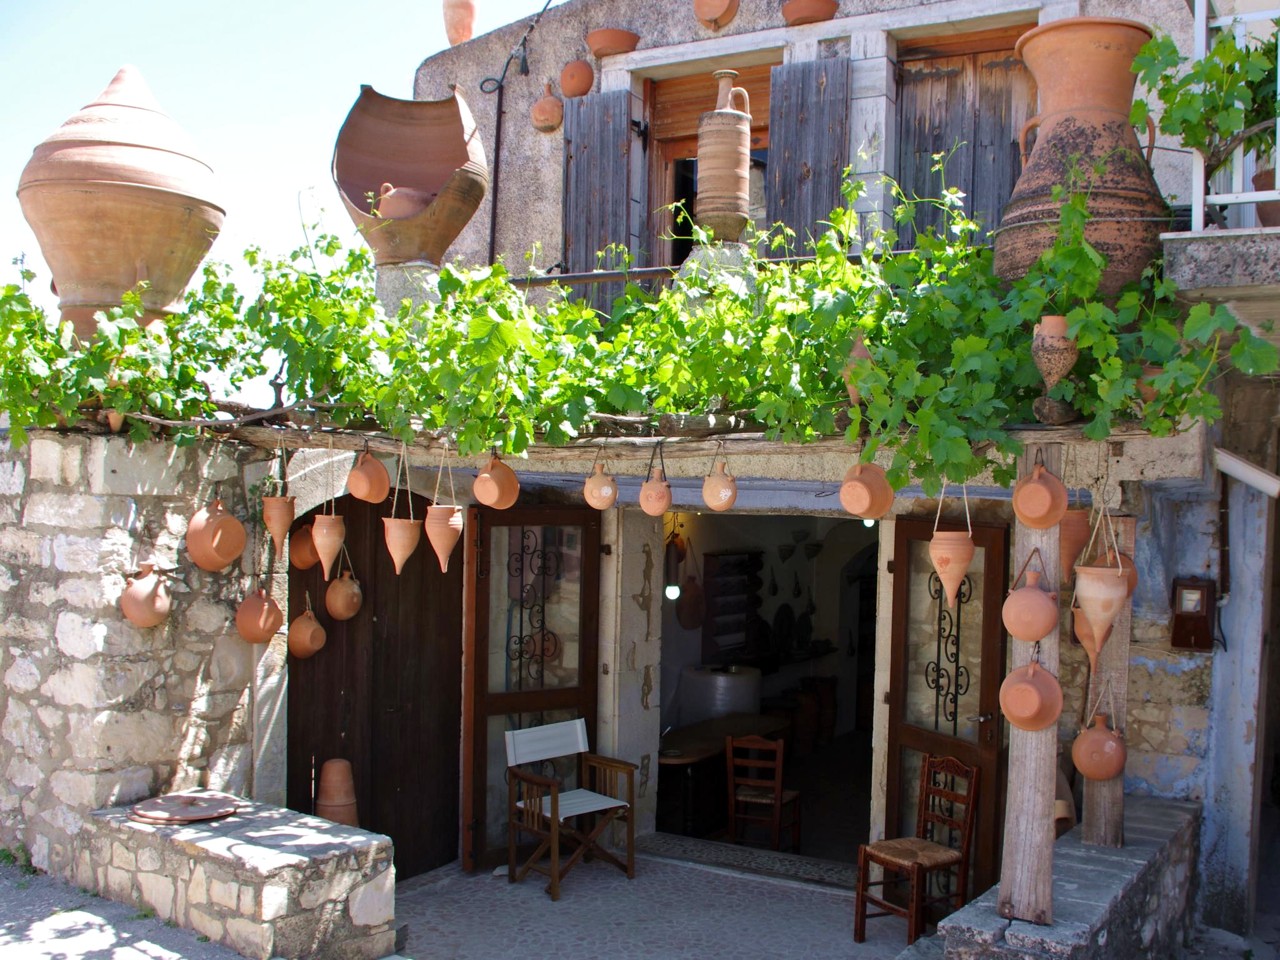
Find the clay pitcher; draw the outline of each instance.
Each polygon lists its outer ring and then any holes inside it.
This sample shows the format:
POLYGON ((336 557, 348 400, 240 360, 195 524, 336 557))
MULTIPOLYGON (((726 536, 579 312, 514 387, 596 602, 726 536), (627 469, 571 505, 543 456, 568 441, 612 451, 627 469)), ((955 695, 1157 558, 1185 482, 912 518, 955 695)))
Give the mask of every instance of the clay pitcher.
POLYGON ((496 509, 507 509, 515 503, 519 493, 519 481, 514 471, 495 454, 484 469, 477 474, 473 486, 473 495, 478 502, 496 509))
POLYGON ((148 628, 157 626, 167 618, 171 608, 171 596, 166 585, 151 563, 142 563, 137 576, 126 578, 126 587, 120 598, 120 607, 125 618, 139 628, 148 628))
POLYGON ((1048 593, 1040 587, 1040 571, 1026 571, 1026 584, 1022 587, 1011 590, 1002 608, 1002 620, 1009 635, 1026 642, 1036 642, 1043 639, 1057 628, 1059 621, 1059 612, 1056 593, 1048 593))
POLYGON ((315 805, 315 815, 339 823, 355 827, 359 826, 352 768, 350 762, 344 759, 333 759, 325 762, 321 768, 317 786, 315 805))
POLYGON ((433 505, 428 508, 428 514, 425 521, 425 528, 428 539, 437 556, 442 572, 447 572, 450 556, 462 534, 464 526, 463 510, 461 506, 445 505, 433 505))
POLYGON ((1067 509, 1059 522, 1060 586, 1064 587, 1069 583, 1074 573, 1074 567, 1089 540, 1091 510, 1087 508, 1067 509))
POLYGON ((856 464, 847 471, 840 489, 839 496, 842 505, 847 512, 865 519, 878 519, 884 516, 892 506, 895 495, 883 469, 874 463, 856 464))
POLYGON ((322 567, 323 579, 329 580, 332 567, 340 552, 345 539, 345 522, 343 516, 318 514, 312 520, 312 538, 317 555, 322 567))
POLYGON ((672 501, 672 495, 670 485, 665 476, 664 471, 660 468, 655 468, 652 473, 651 477, 642 484, 639 495, 639 504, 644 512, 649 516, 660 517, 670 508, 672 501))
POLYGON ((387 517, 384 521, 384 537, 389 553, 393 560, 395 574, 400 575, 404 564, 416 549, 421 537, 423 528, 416 520, 387 517))
POLYGON ((285 538, 295 517, 295 498, 291 496, 262 496, 263 522, 271 536, 277 557, 282 553, 285 538))
POLYGON ((325 596, 325 608, 335 620, 344 621, 352 619, 362 607, 363 595, 359 582, 354 577, 352 571, 346 570, 328 586, 325 596))
POLYGON ((704 478, 702 493, 703 500, 710 509, 717 512, 722 512, 731 508, 736 501, 737 491, 736 478, 726 473, 727 464, 723 461, 716 463, 711 474, 704 478))
POLYGON ((733 87, 733 81, 738 75, 735 70, 718 70, 713 75, 719 84, 716 109, 703 114, 699 120, 697 164, 697 194, 694 213, 697 224, 713 233, 714 239, 726 242, 736 242, 749 221, 750 128, 751 118, 748 93, 745 89, 733 87))
POLYGON ((1128 580, 1122 569, 1112 566, 1076 565, 1076 602, 1081 611, 1088 620, 1094 636, 1103 638, 1107 635, 1128 597, 1128 580))
POLYGON ((187 552, 193 562, 202 569, 212 572, 223 570, 241 556, 247 541, 246 531, 242 523, 227 511, 221 499, 216 499, 212 504, 197 511, 189 523, 186 536, 187 552))
POLYGON ((446 34, 451 46, 455 46, 470 40, 473 35, 476 8, 474 0, 443 0, 443 12, 446 34))
POLYGON ((1053 724, 1061 714, 1063 703, 1063 693, 1058 680, 1038 663, 1034 662, 1011 671, 1001 685, 999 699, 1002 711, 1013 726, 1028 731, 1042 730, 1053 724))
POLYGON ((1107 727, 1107 714, 1095 714, 1092 726, 1081 731, 1073 743, 1071 752, 1074 765, 1086 779, 1097 781, 1109 780, 1122 775, 1127 758, 1127 749, 1121 735, 1107 727))
POLYGON ((326 632, 311 610, 307 610, 291 623, 287 635, 287 642, 289 653, 300 660, 311 657, 323 647, 327 638, 326 632))
POLYGON ((1078 348, 1074 339, 1067 335, 1067 317, 1059 315, 1045 315, 1034 328, 1031 350, 1033 360, 1042 377, 1047 392, 1072 370, 1079 356, 1078 348))
POLYGON ((390 478, 384 464, 366 450, 360 453, 347 479, 347 489, 352 496, 363 501, 376 504, 385 501, 390 491, 390 478))
POLYGON ((301 527, 291 535, 289 546, 289 558, 291 565, 300 570, 305 570, 309 569, 319 562, 319 555, 315 547, 312 534, 312 525, 308 524, 301 527))
POLYGON ((596 462, 593 474, 585 480, 583 491, 586 502, 592 507, 598 510, 605 510, 612 506, 616 501, 618 494, 616 482, 613 477, 605 472, 605 464, 596 462))
POLYGON ((1068 500, 1068 492, 1063 482, 1041 464, 1036 464, 1031 473, 1018 480, 1012 495, 1012 507, 1019 521, 1032 529, 1048 529, 1058 524, 1066 512, 1068 500))
POLYGON ((559 129, 563 121, 564 109, 562 101, 554 95, 551 82, 546 82, 545 87, 545 95, 535 102, 531 110, 531 121, 536 131, 549 133, 559 129))
POLYGON ((975 553, 975 546, 968 531, 935 531, 929 545, 929 553, 931 561, 943 586, 948 607, 955 608, 957 593, 975 553))
POLYGON ((269 642, 283 624, 284 615, 274 600, 268 597, 265 590, 261 588, 250 593, 240 605, 235 616, 237 631, 247 643, 258 644, 269 642))

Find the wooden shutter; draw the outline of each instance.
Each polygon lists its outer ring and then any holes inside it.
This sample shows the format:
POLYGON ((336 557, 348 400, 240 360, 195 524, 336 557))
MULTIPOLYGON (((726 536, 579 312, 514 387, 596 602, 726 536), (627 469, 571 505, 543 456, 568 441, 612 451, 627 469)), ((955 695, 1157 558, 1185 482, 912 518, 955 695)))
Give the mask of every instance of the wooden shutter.
POLYGON ((808 238, 821 232, 818 224, 829 219, 830 212, 841 202, 840 188, 844 169, 850 164, 849 123, 851 84, 851 61, 833 59, 776 66, 772 70, 767 197, 767 215, 769 223, 781 221, 796 232, 797 252, 804 252, 808 238))

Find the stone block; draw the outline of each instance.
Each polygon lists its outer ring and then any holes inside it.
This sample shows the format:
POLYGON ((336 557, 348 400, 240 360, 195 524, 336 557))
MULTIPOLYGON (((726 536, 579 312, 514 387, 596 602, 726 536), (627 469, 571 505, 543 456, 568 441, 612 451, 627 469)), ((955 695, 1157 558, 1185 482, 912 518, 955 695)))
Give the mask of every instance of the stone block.
POLYGON ((229 745, 213 752, 209 759, 207 786, 211 789, 224 791, 240 795, 247 794, 252 762, 252 751, 249 744, 240 743, 229 745))
MULTIPOLYGON (((247 687, 253 675, 254 649, 237 636, 223 628, 214 640, 214 645, 208 674, 212 689, 216 692, 227 691, 240 691, 247 687)), ((225 607, 216 604, 225 619, 225 607)), ((192 619, 188 616, 188 626, 192 619)))
POLYGON ((183 620, 185 628, 192 632, 218 635, 226 632, 228 625, 234 617, 234 610, 227 605, 213 600, 201 599, 192 603, 185 613, 183 620))
POLYGON ((54 584, 41 581, 33 581, 28 586, 27 595, 29 603, 47 607, 52 605, 58 601, 57 589, 54 584))
POLYGON ((83 494, 35 493, 27 498, 23 518, 24 526, 46 526, 64 530, 88 531, 106 527, 113 511, 111 502, 105 498, 83 494))
POLYGON ((34 531, 11 527, 0 529, 0 562, 20 566, 48 567, 52 561, 53 551, 50 540, 45 536, 34 531))
POLYGON ((34 660, 20 656, 15 658, 4 674, 4 686, 13 693, 26 693, 38 688, 42 678, 41 672, 34 660))
POLYGON ((137 861, 134 852, 118 842, 112 844, 112 865, 119 868, 133 872, 137 872, 137 861))
POLYGON ((139 444, 135 445, 126 439, 114 438, 97 438, 100 458, 93 462, 88 476, 91 492, 96 494, 132 496, 168 496, 182 495, 192 459, 190 448, 181 448, 166 442, 139 444))
POLYGON ((47 743, 36 725, 31 709, 24 703, 16 699, 11 699, 4 715, 0 722, 0 738, 23 751, 30 759, 37 760, 44 757, 47 751, 47 743))
POLYGON ((12 756, 5 771, 7 780, 13 787, 22 788, 34 788, 45 780, 44 772, 34 763, 21 756, 12 756))
POLYGON ((170 921, 175 915, 175 884, 171 878, 153 873, 140 873, 136 878, 142 902, 154 910, 159 918, 164 921, 170 921))
POLYGON ((205 867, 198 863, 193 869, 190 877, 186 885, 188 903, 193 906, 201 906, 208 903, 208 882, 205 867))
POLYGON ((239 885, 233 881, 224 880, 211 878, 208 882, 208 891, 211 902, 216 905, 234 911, 238 909, 239 885))
POLYGON ((51 639, 52 629, 52 622, 46 618, 33 619, 16 616, 6 616, 0 623, 0 634, 12 641, 42 645, 51 639))
POLYGON ((274 930, 269 926, 260 924, 251 920, 237 917, 233 917, 226 920, 226 942, 237 952, 254 960, 267 960, 273 955, 274 939, 274 930))
POLYGON ((56 586, 55 599, 71 606, 89 610, 100 611, 113 607, 119 600, 124 587, 123 578, 116 576, 110 577, 78 578, 63 578, 56 586))
POLYGON ((289 887, 276 883, 270 883, 263 887, 261 897, 261 909, 260 920, 265 921, 272 921, 284 916, 288 912, 289 898, 289 887))
POLYGON ((109 865, 105 870, 105 892, 109 898, 125 902, 132 902, 133 896, 133 875, 126 871, 109 865))
POLYGON ((30 476, 32 480, 65 486, 75 485, 81 477, 82 451, 80 445, 63 439, 54 439, 35 437, 30 442, 30 476))
POLYGON ((248 917, 254 916, 256 912, 257 893, 255 888, 251 885, 241 884, 238 909, 241 914, 248 917))
POLYGON ((348 897, 348 909, 352 922, 358 926, 374 926, 393 922, 395 918, 395 899, 394 868, 389 867, 377 876, 355 888, 348 897))
POLYGON ((137 860, 138 870, 154 873, 162 871, 164 864, 164 859, 160 852, 153 847, 143 847, 137 851, 137 860))
POLYGON ((102 542, 99 538, 65 535, 55 536, 52 544, 54 565, 62 573, 100 573, 103 567, 102 542))
POLYGON ((86 618, 78 614, 70 612, 63 612, 58 615, 55 630, 55 638, 58 648, 65 654, 74 659, 85 660, 101 652, 104 648, 108 631, 107 624, 86 618))
POLYGON ((11 496, 21 495, 25 490, 26 471, 21 461, 11 460, 0 462, 0 495, 11 496))
POLYGON ((189 906, 187 915, 188 925, 200 934, 207 937, 211 940, 222 941, 224 930, 223 920, 206 908, 195 906, 189 906))

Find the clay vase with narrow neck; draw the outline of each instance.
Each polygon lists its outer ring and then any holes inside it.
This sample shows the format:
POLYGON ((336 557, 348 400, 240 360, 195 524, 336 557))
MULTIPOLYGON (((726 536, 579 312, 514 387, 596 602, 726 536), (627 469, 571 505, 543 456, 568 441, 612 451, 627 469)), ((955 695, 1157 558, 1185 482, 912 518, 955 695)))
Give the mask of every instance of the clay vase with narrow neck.
POLYGON ((1114 566, 1076 565, 1076 604, 1087 619, 1095 637, 1106 637, 1128 597, 1128 579, 1122 570, 1114 566))
POLYGON ((339 823, 355 827, 359 826, 352 768, 351 763, 344 759, 333 759, 325 762, 321 767, 315 797, 315 815, 339 823))
POLYGON ((563 122, 564 108, 562 101, 554 95, 551 82, 546 82, 545 87, 545 95, 536 101, 531 109, 531 121, 534 128, 540 132, 549 133, 559 129, 563 122))
POLYGON ((1079 352, 1075 340, 1067 335, 1067 321, 1064 315, 1044 315, 1034 329, 1031 350, 1033 360, 1042 377, 1047 392, 1072 370, 1079 356, 1079 352))
POLYGON ((287 635, 288 652, 297 659, 304 659, 311 657, 323 647, 327 638, 326 632, 311 610, 307 610, 291 623, 287 635))
POLYGON ((400 574, 405 563, 414 552, 420 540, 423 528, 417 520, 384 517, 384 536, 388 551, 392 558, 396 575, 400 574))
POLYGON ((455 46, 470 40, 473 35, 476 7, 474 0, 443 0, 443 13, 446 35, 451 46, 455 46))
POLYGON ((697 192, 694 215, 698 225, 712 232, 714 239, 726 242, 737 242, 750 219, 750 128, 752 120, 747 90, 732 86, 738 72, 731 70, 718 70, 713 74, 718 84, 716 109, 701 115, 698 128, 697 171, 697 192))
POLYGON ((661 468, 654 468, 651 477, 642 484, 639 495, 639 506, 648 516, 659 517, 668 511, 672 503, 672 494, 669 482, 666 480, 664 472, 661 468))
POLYGON ((583 490, 584 498, 588 505, 598 510, 606 510, 616 502, 618 494, 617 485, 613 477, 605 472, 605 465, 601 463, 595 463, 593 474, 585 480, 583 490))
POLYGON ((352 619, 362 607, 363 595, 359 582, 354 577, 352 571, 346 570, 327 587, 325 597, 325 605, 328 612, 335 620, 344 621, 352 619))
POLYGON ((954 608, 959 588, 964 579, 975 552, 975 546, 970 534, 965 531, 935 531, 928 547, 931 561, 942 584, 948 607, 954 608))
POLYGON ((1127 749, 1123 739, 1118 732, 1107 727, 1107 714, 1095 714, 1092 726, 1081 731, 1073 742, 1071 753, 1076 768, 1087 779, 1097 781, 1110 780, 1123 774, 1127 758, 1127 749))
POLYGON ((1019 521, 1024 525, 1033 529, 1048 529, 1058 524, 1066 511, 1069 497, 1067 489, 1060 479, 1040 464, 1036 464, 1030 474, 1023 477, 1016 483, 1012 496, 1012 507, 1019 521))
POLYGON ((425 525, 426 534, 438 559, 442 573, 447 571, 450 557, 463 531, 464 525, 463 510, 461 506, 451 505, 431 505, 428 509, 425 525))
POLYGON ((312 538, 317 555, 322 567, 323 579, 329 581, 331 570, 342 548, 345 538, 345 520, 341 515, 317 514, 312 521, 312 538))
POLYGON ((319 563, 319 555, 315 546, 312 534, 313 529, 311 524, 305 524, 293 533, 289 542, 289 559, 292 566, 300 570, 307 570, 319 563))
POLYGON ((839 496, 842 505, 847 512, 865 519, 879 519, 889 511, 896 497, 883 469, 874 463, 856 464, 847 471, 840 489, 839 496))
POLYGON ((167 618, 171 608, 171 596, 166 585, 151 563, 140 564, 138 576, 126 578, 126 587, 120 598, 121 610, 126 619, 139 628, 148 628, 157 626, 167 618))
POLYGON ((187 552, 193 562, 202 569, 212 572, 223 570, 241 556, 247 542, 247 536, 243 524, 227 511, 221 499, 216 499, 212 504, 197 511, 189 523, 186 536, 187 552))
POLYGON ((352 496, 363 501, 376 504, 385 501, 390 492, 390 478, 384 464, 367 451, 361 453, 347 478, 347 489, 352 496))
POLYGON ((1039 642, 1056 629, 1059 623, 1059 612, 1056 593, 1048 593, 1040 587, 1041 572, 1028 570, 1025 575, 1027 584, 1011 591, 1002 608, 1002 619, 1008 634, 1016 639, 1028 642, 1039 642))
POLYGON ((702 496, 705 504, 712 510, 718 512, 726 511, 734 505, 737 495, 737 487, 736 478, 726 472, 727 463, 720 461, 715 466, 710 474, 704 478, 702 496))
POLYGON ((269 642, 283 624, 284 618, 283 613, 273 599, 268 597, 265 590, 261 588, 250 593, 240 605, 235 616, 237 631, 247 643, 258 644, 269 642))
POLYGON ((507 509, 515 503, 519 493, 519 481, 514 471, 495 454, 484 469, 477 474, 473 486, 473 495, 479 503, 497 509, 507 509))
POLYGON ((277 557, 281 555, 288 530, 295 518, 295 498, 291 496, 262 496, 263 521, 272 539, 277 557))
POLYGON ((1074 575, 1075 564, 1089 541, 1091 512, 1089 508, 1066 509, 1059 523, 1060 587, 1066 587, 1074 575))

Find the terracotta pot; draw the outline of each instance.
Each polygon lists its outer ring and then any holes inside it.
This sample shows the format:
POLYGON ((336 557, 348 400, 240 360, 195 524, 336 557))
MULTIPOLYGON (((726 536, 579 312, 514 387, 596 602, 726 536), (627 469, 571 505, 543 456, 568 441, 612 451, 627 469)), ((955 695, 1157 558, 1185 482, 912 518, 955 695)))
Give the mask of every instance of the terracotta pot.
POLYGON ((327 638, 326 631, 316 619, 312 611, 307 610, 290 624, 287 635, 287 642, 289 653, 300 660, 311 657, 323 647, 327 638))
POLYGON ((838 9, 838 0, 788 0, 782 4, 782 14, 788 26, 795 26, 829 20, 834 17, 838 9))
POLYGON ((123 428, 125 421, 125 416, 117 411, 113 409, 106 411, 106 415, 109 429, 112 433, 119 433, 123 428))
POLYGON ((514 471, 497 456, 493 456, 485 468, 477 474, 473 486, 473 495, 479 503, 497 509, 507 509, 515 503, 519 493, 519 481, 514 471))
POLYGON ((706 27, 713 30, 718 30, 729 24, 736 16, 739 6, 739 0, 694 0, 693 7, 695 17, 706 27))
POLYGON ((1089 620, 1078 606, 1073 606, 1071 610, 1074 636, 1089 657, 1091 675, 1097 672, 1097 658, 1101 649, 1109 638, 1111 633, 1110 626, 1102 636, 1100 641, 1096 638, 1089 620))
POLYGON ((1076 565, 1076 604, 1088 619, 1094 637, 1105 637, 1127 600, 1128 581, 1121 570, 1113 566, 1076 565))
POLYGON ((189 523, 186 536, 187 552, 193 562, 202 569, 212 572, 223 570, 241 556, 248 540, 243 524, 226 510, 220 498, 208 506, 196 512, 189 523))
POLYGON ((647 515, 659 517, 668 511, 672 503, 672 495, 670 485, 666 479, 663 470, 659 468, 653 471, 652 476, 642 484, 639 494, 639 504, 641 508, 647 515))
POLYGON ((476 11, 475 0, 443 0, 443 14, 446 33, 450 45, 455 46, 472 39, 476 11))
POLYGON ((715 464, 711 474, 704 478, 702 490, 702 496, 705 503, 711 510, 718 512, 726 511, 734 505, 737 495, 737 485, 736 480, 733 476, 726 473, 727 464, 721 460, 715 464))
MULTIPOLYGON (((1133 559, 1127 554, 1121 552, 1118 556, 1119 566, 1123 569, 1127 583, 1127 590, 1126 597, 1132 597, 1139 580, 1139 576, 1133 559)), ((1114 549, 1108 548, 1104 553, 1100 565, 1109 566, 1114 568, 1117 564, 1117 555, 1114 549)))
POLYGON ((1136 279, 1161 250, 1159 233, 1168 228, 1171 213, 1155 182, 1148 160, 1128 119, 1136 77, 1129 69, 1139 49, 1153 34, 1140 22, 1107 18, 1076 17, 1052 21, 1023 34, 1014 48, 1032 73, 1039 93, 1040 111, 1022 130, 1023 168, 994 237, 996 274, 1009 281, 1022 276, 1056 238, 1060 203, 1051 195, 1054 187, 1064 183, 1073 165, 1088 171, 1100 165, 1102 172, 1088 176, 1089 214, 1084 236, 1108 259, 1099 290, 1104 298, 1114 297, 1125 283, 1136 279), (1035 146, 1027 155, 1027 136, 1038 127, 1035 146))
POLYGON ((271 536, 277 556, 281 554, 288 531, 295 518, 295 498, 291 496, 262 496, 263 522, 271 536))
POLYGON ((714 234, 715 239, 727 242, 736 242, 749 221, 750 130, 751 116, 747 90, 732 85, 738 73, 731 70, 717 70, 713 75, 719 84, 716 109, 702 114, 698 125, 697 190, 694 214, 697 223, 714 234))
POLYGON ((171 609, 172 600, 167 585, 151 563, 142 563, 139 568, 138 576, 126 578, 126 587, 120 598, 120 607, 125 618, 139 628, 156 627, 166 619, 171 609))
POLYGON ((291 565, 300 570, 309 569, 319 562, 319 556, 312 537, 312 525, 307 524, 295 531, 290 538, 289 547, 289 557, 291 565))
POLYGON ((1015 486, 1012 496, 1012 506, 1018 521, 1033 529, 1048 529, 1058 524, 1066 513, 1068 501, 1068 492, 1064 484, 1041 464, 1036 464, 1031 474, 1020 479, 1015 486))
POLYGON ((425 524, 427 536, 436 554, 442 572, 447 572, 449 559, 463 531, 464 525, 463 507, 459 506, 441 505, 429 506, 425 524))
POLYGON ((417 262, 442 263, 449 245, 462 231, 486 195, 489 179, 482 139, 467 105, 456 92, 443 100, 401 100, 383 96, 365 85, 338 133, 331 169, 346 211, 371 248, 377 265, 417 262), (404 216, 379 216, 370 207, 369 196, 381 197, 383 184, 391 184, 411 206, 397 211, 404 216))
POLYGON ((215 188, 212 170, 196 156, 192 139, 161 109, 136 67, 124 66, 104 91, 38 146, 20 176, 18 199, 52 274, 63 318, 71 323, 83 339, 96 333, 95 311, 120 305, 123 294, 144 280, 148 281, 140 296, 147 318, 180 311, 186 286, 221 229, 225 212, 210 200, 215 188))
POLYGON ((1067 335, 1067 319, 1060 315, 1045 315, 1034 329, 1031 350, 1032 356, 1045 384, 1045 391, 1051 390, 1062 378, 1069 374, 1078 359, 1079 353, 1075 340, 1067 335))
POLYGON ((406 220, 416 216, 426 210, 433 198, 431 194, 424 191, 405 186, 397 187, 389 182, 384 182, 380 187, 373 215, 382 220, 406 220))
POLYGON ((240 605, 235 616, 237 630, 246 643, 259 644, 269 642, 283 625, 284 615, 274 600, 268 597, 265 590, 261 588, 247 595, 240 605))
POLYGON ((364 451, 358 457, 356 463, 348 475, 347 484, 348 492, 357 499, 376 504, 385 501, 390 492, 390 477, 384 465, 368 451, 364 451))
POLYGON ((847 512, 865 519, 879 519, 889 511, 896 497, 883 469, 874 463, 854 464, 846 473, 839 494, 841 504, 847 512))
POLYGON ((574 98, 580 97, 590 92, 594 85, 594 70, 589 62, 579 59, 566 64, 560 75, 560 84, 562 93, 565 97, 574 98))
POLYGON ((355 827, 359 826, 352 768, 349 761, 341 759, 325 761, 321 768, 317 788, 314 814, 332 821, 355 827))
POLYGON ((363 602, 363 594, 359 582, 354 577, 352 571, 346 570, 327 587, 325 595, 325 608, 335 620, 344 621, 352 619, 361 609, 363 602))
POLYGON ((1144 403, 1150 403, 1155 401, 1158 395, 1158 391, 1153 380, 1163 372, 1163 365, 1147 364, 1142 367, 1142 374, 1137 383, 1137 387, 1140 397, 1144 403))
POLYGON ((345 539, 345 522, 343 516, 335 515, 317 514, 312 521, 312 538, 317 555, 322 567, 323 579, 329 580, 332 567, 340 552, 345 539))
POLYGON ((626 30, 614 28, 600 28, 588 32, 585 38, 587 45, 593 56, 599 58, 631 52, 635 50, 640 39, 638 35, 626 30))
POLYGON ((1025 666, 1012 670, 1001 685, 999 700, 1003 714, 1013 726, 1028 731, 1038 731, 1051 726, 1061 714, 1063 703, 1063 693, 1057 678, 1044 669, 1039 663, 1033 662, 1025 666))
POLYGON ((1090 533, 1091 510, 1087 508, 1066 509, 1059 523, 1060 587, 1066 587, 1073 577, 1075 565, 1088 542, 1090 533))
POLYGON ((853 378, 853 360, 869 360, 871 356, 866 346, 863 334, 859 332, 855 334, 850 352, 850 364, 846 366, 842 374, 851 404, 857 405, 860 401, 860 393, 853 378))
POLYGON ((1106 714, 1095 714, 1092 727, 1081 730, 1072 745, 1072 759, 1078 771, 1087 779, 1097 781, 1110 780, 1123 774, 1127 758, 1127 749, 1122 737, 1108 727, 1106 714))
POLYGON ((594 472, 584 483, 584 498, 589 505, 598 510, 605 510, 612 506, 616 501, 618 493, 616 482, 613 477, 606 473, 604 463, 595 463, 594 472))
POLYGON ((1059 611, 1056 593, 1048 593, 1040 587, 1041 572, 1028 570, 1025 575, 1027 583, 1022 587, 1011 590, 1002 608, 1002 619, 1008 634, 1016 639, 1027 642, 1039 642, 1057 629, 1059 622, 1059 611))
POLYGON ((553 132, 561 127, 563 121, 564 109, 562 101, 553 94, 551 82, 546 82, 545 87, 545 95, 536 101, 531 109, 531 118, 533 127, 540 132, 553 132))
POLYGON ((929 556, 944 588, 948 607, 955 608, 957 593, 975 553, 975 546, 969 533, 965 531, 935 531, 929 545, 929 556))
POLYGON ((396 575, 400 574, 404 564, 416 549, 420 540, 423 528, 416 520, 387 517, 383 519, 384 525, 384 537, 389 553, 392 558, 396 575))
MULTIPOLYGON (((1280 226, 1280 201, 1273 200, 1257 203, 1255 207, 1257 220, 1260 226, 1267 227, 1273 227, 1280 226)), ((1256 172, 1252 179, 1253 186, 1256 191, 1267 191, 1275 189, 1275 172, 1273 168, 1268 168, 1256 172)))

